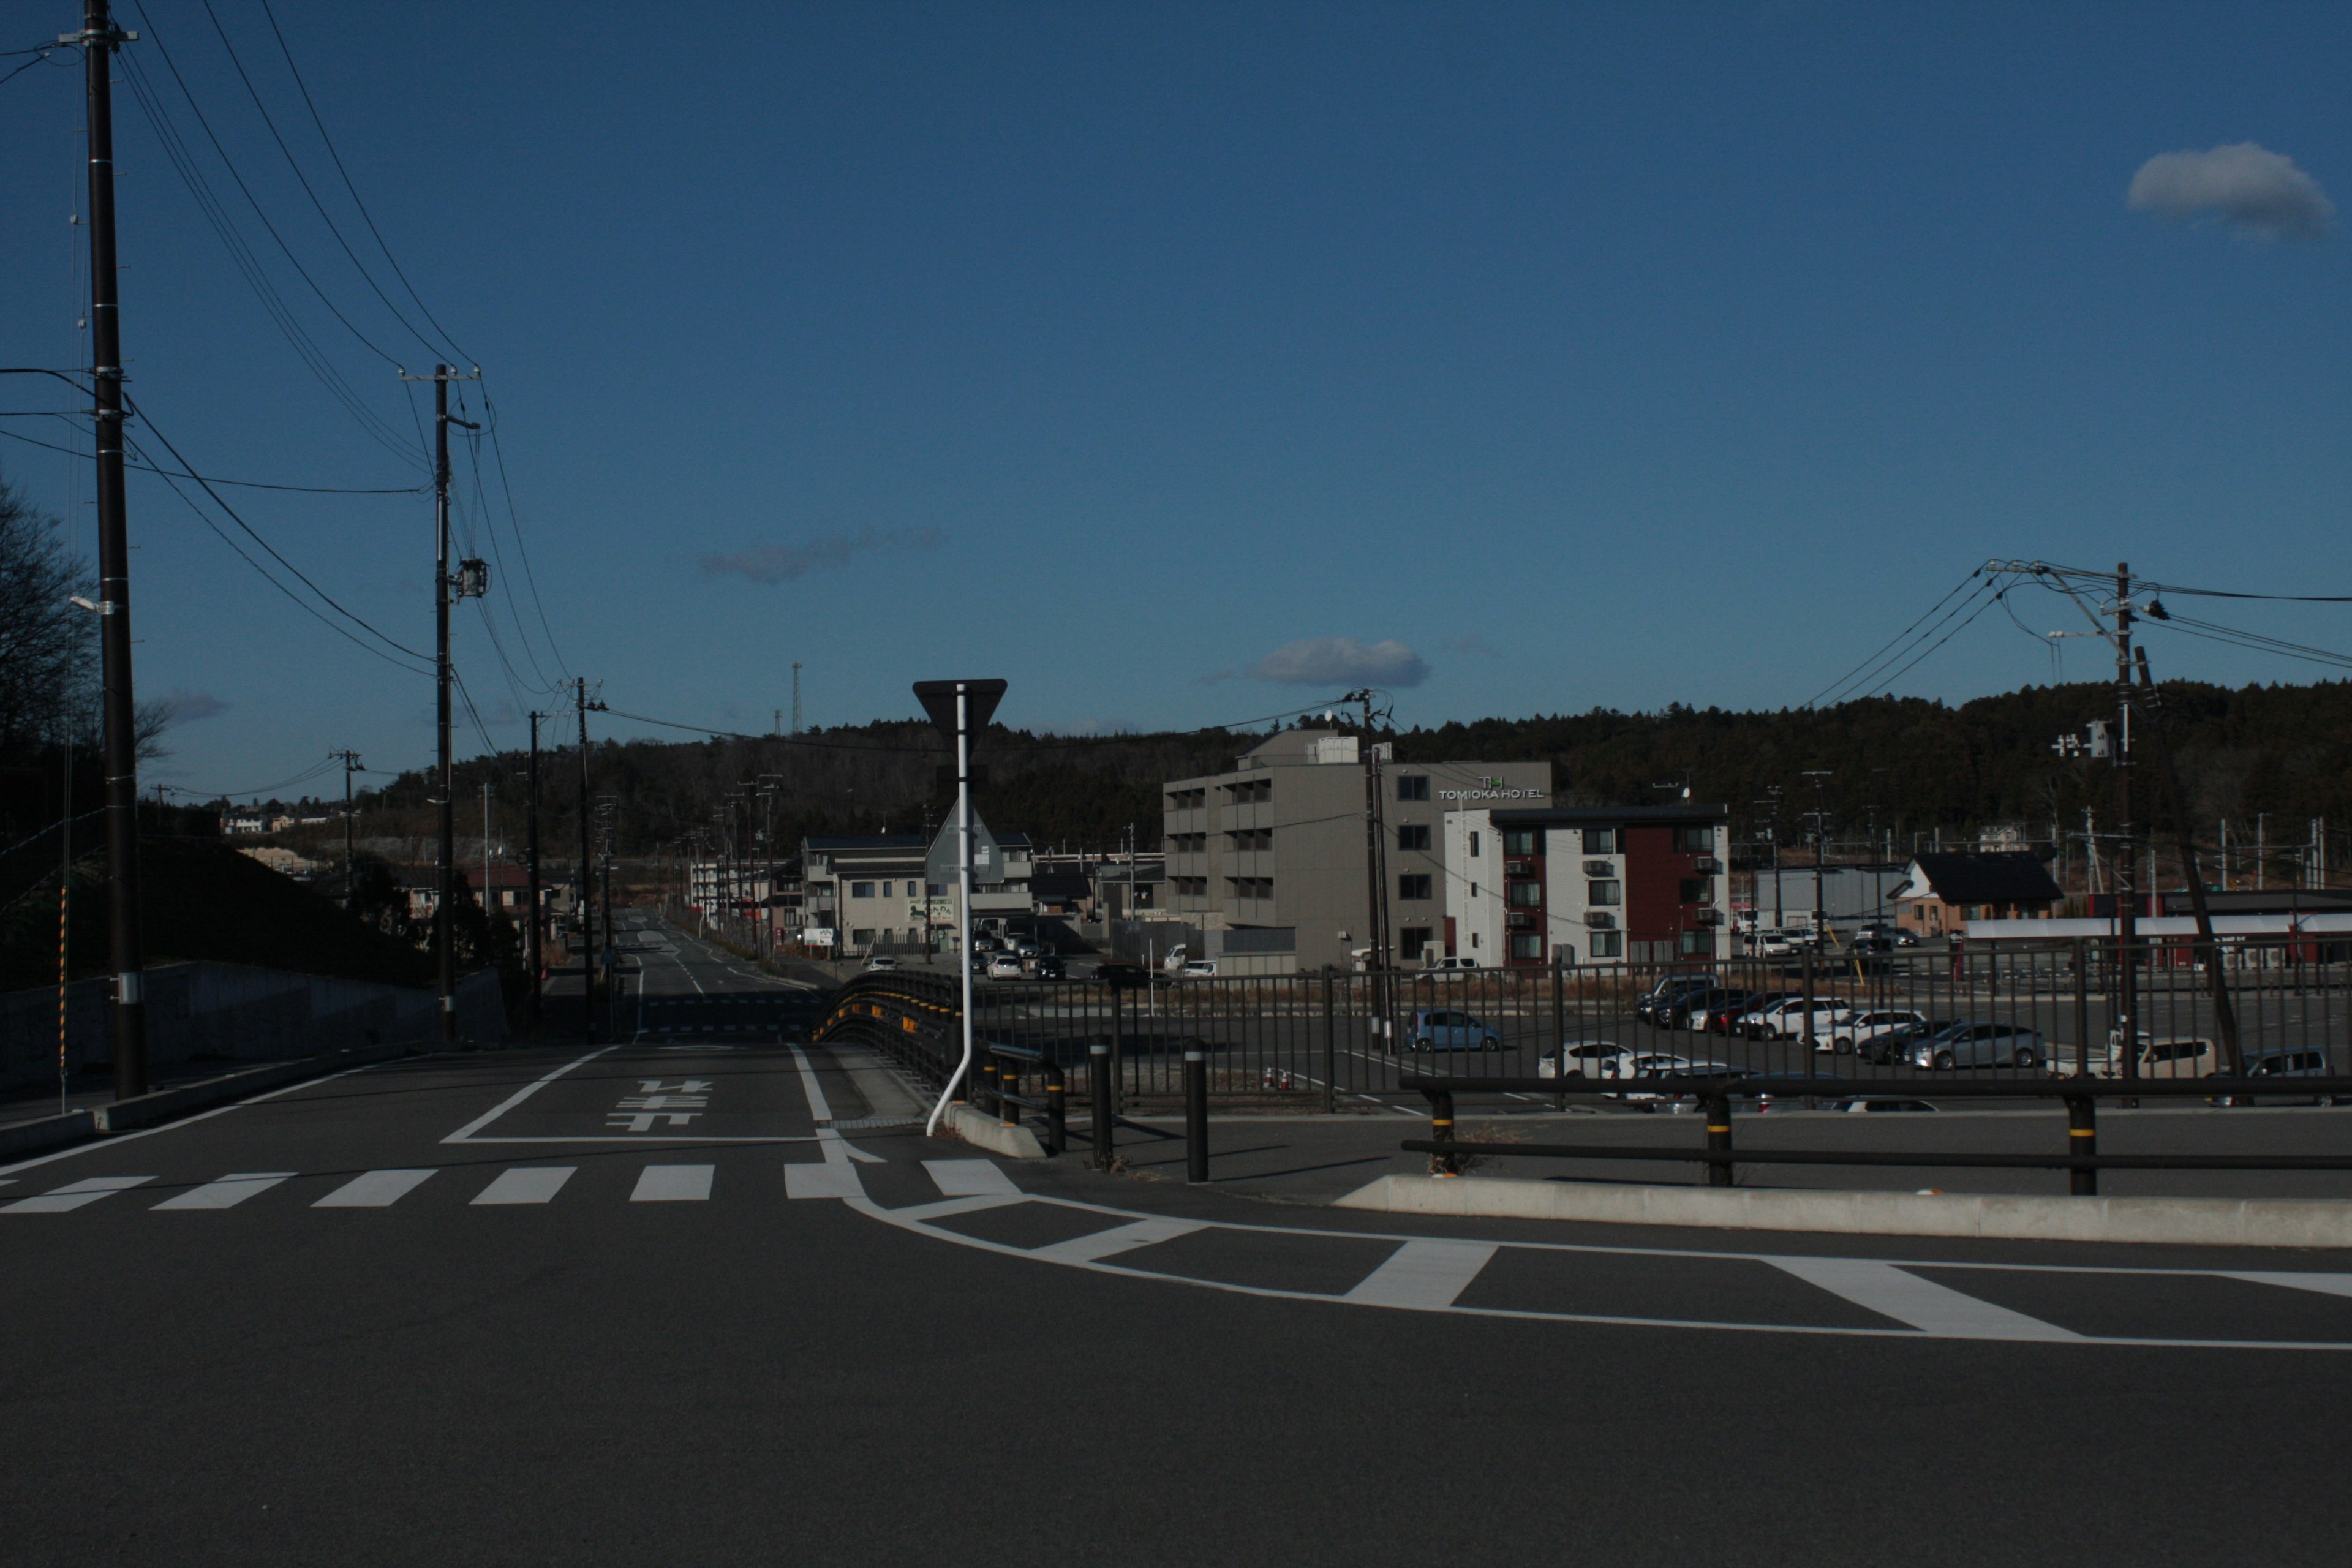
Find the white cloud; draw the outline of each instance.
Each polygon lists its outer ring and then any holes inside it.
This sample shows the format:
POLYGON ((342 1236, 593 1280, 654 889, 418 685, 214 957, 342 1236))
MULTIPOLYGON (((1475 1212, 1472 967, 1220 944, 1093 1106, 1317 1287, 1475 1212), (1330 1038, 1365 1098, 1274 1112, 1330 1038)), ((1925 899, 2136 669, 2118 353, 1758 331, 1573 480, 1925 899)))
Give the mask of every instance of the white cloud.
POLYGON ((1430 667, 1412 647, 1392 638, 1367 645, 1348 637, 1331 637, 1297 640, 1272 651, 1246 672, 1251 679, 1277 683, 1323 686, 1357 684, 1406 689, 1420 685, 1430 675, 1430 667))
POLYGON ((702 555, 699 564, 709 574, 740 574, 754 582, 772 584, 796 580, 817 569, 845 565, 860 553, 880 551, 929 551, 944 542, 944 534, 935 529, 881 532, 868 526, 852 533, 822 534, 801 543, 758 546, 730 554, 702 555))
POLYGON ((2208 216, 2267 240, 2285 242, 2315 240, 2326 235, 2336 209, 2318 183, 2288 157, 2251 142, 2220 145, 2207 152, 2171 152, 2149 159, 2135 174, 2126 197, 2128 206, 2182 222, 2208 216))
POLYGON ((200 690, 174 689, 160 700, 168 715, 169 721, 174 723, 196 721, 216 717, 229 710, 230 704, 208 692, 200 690))

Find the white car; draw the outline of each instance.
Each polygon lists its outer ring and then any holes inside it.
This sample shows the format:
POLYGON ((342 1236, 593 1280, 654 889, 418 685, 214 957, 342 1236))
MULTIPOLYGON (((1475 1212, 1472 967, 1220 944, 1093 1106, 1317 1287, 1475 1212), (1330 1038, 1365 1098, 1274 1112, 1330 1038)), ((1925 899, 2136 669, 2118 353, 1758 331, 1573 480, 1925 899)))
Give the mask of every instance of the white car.
POLYGON ((866 966, 868 972, 898 970, 898 965, 896 958, 888 955, 877 955, 869 958, 866 966))
POLYGON ((1696 1096, 1676 1092, 1664 1085, 1680 1079, 1734 1076, 1743 1070, 1726 1063, 1706 1059, 1661 1055, 1639 1058, 1633 1078, 1659 1082, 1662 1088, 1633 1089, 1612 1096, 1628 1103, 1643 1105, 1644 1109, 1684 1109, 1683 1101, 1696 1104, 1696 1096))
POLYGON ((1854 1013, 1846 1025, 1832 1031, 1832 1047, 1838 1051, 1854 1051, 1898 1030, 1927 1023, 1926 1016, 1916 1011, 1897 1009, 1879 1009, 1854 1013))
POLYGON ((1804 1003, 1803 996, 1781 994, 1742 1015, 1737 1021, 1734 1031, 1744 1037, 1751 1039, 1772 1039, 1781 1037, 1784 1032, 1781 1022, 1783 1013, 1802 1013, 1804 1003))
POLYGON ((1564 1042, 1559 1047, 1544 1053, 1537 1062, 1537 1077, 1549 1079, 1580 1074, 1587 1079, 1630 1077, 1637 1056, 1614 1044, 1603 1042, 1564 1042))
POLYGON ((1186 960, 1180 972, 1180 979, 1208 979, 1216 977, 1217 967, 1214 961, 1203 959, 1186 960))
POLYGON ((1021 979, 1024 975, 1023 963, 1018 956, 1008 953, 1000 953, 992 958, 988 963, 987 978, 993 980, 1000 979, 1021 979))
POLYGON ((1480 965, 1475 958, 1465 956, 1440 958, 1429 963, 1424 973, 1426 977, 1433 979, 1457 979, 1479 969, 1480 965))

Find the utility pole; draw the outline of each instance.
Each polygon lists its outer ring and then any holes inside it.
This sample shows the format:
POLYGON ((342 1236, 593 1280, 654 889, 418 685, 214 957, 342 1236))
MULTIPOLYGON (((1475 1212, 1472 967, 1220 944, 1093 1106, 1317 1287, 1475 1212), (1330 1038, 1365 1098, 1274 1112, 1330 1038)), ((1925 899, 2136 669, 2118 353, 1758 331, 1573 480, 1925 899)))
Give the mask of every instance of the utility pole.
POLYGON ((530 742, 526 799, 527 916, 526 960, 530 975, 530 1015, 535 1027, 541 1023, 542 1011, 543 919, 541 905, 541 890, 539 827, 539 726, 547 715, 535 710, 529 714, 530 742))
POLYGON ((345 827, 344 885, 343 907, 350 908, 354 849, 353 826, 354 816, 352 776, 356 771, 363 771, 356 751, 347 750, 329 753, 330 758, 342 762, 345 774, 346 798, 343 816, 345 827))
POLYGON ((575 910, 579 922, 583 987, 583 1043, 594 1043, 595 959, 593 920, 593 905, 590 841, 590 798, 589 757, 586 721, 588 710, 584 677, 575 679, 575 700, 578 718, 579 773, 577 807, 579 854, 575 910))
POLYGON ((2137 650, 2136 662, 2158 758, 2170 794, 2179 855, 2215 1016, 2223 1070, 2235 1077, 2243 1071, 2243 1061, 2236 1019, 2200 871, 2194 852, 2187 799, 2170 742, 2162 703, 2145 650, 2137 650))
POLYGON ((91 367, 100 544, 103 770, 110 891, 110 954, 114 979, 113 1080, 118 1100, 143 1094, 148 1087, 143 981, 142 921, 138 852, 136 751, 123 448, 124 398, 118 297, 111 127, 111 62, 116 48, 138 36, 115 26, 107 0, 86 0, 83 29, 58 41, 80 46, 84 53, 89 207, 91 367))
POLYGON ((2137 1078, 2137 974, 2132 949, 2137 940, 2137 868, 2135 864, 2130 721, 2132 669, 2130 628, 2132 625, 2131 580, 2127 563, 2117 563, 2115 603, 2116 666, 2116 687, 2118 729, 2113 746, 2113 773, 2117 838, 2114 898, 2116 916, 2116 1027, 2117 1031, 2121 1077, 2137 1078))
POLYGON ((801 675, 803 665, 801 661, 794 661, 792 666, 793 674, 792 717, 791 735, 797 736, 803 731, 803 717, 801 675))
POLYGON ((486 777, 482 786, 483 817, 482 858, 483 872, 482 899, 487 928, 494 914, 495 900, 492 892, 491 864, 491 781, 486 777))
POLYGON ((464 581, 451 574, 448 426, 454 422, 471 429, 479 427, 448 414, 448 384, 454 379, 478 379, 479 371, 465 377, 447 364, 437 364, 429 377, 413 377, 400 370, 403 381, 430 380, 435 387, 436 645, 438 838, 436 860, 436 908, 435 937, 442 1041, 452 1044, 457 1040, 456 968, 454 936, 454 788, 452 746, 452 667, 449 651, 451 605, 457 598, 478 594, 487 587, 487 570, 479 561, 466 561, 464 581))
MULTIPOLYGON (((970 740, 975 731, 982 733, 1008 686, 1003 679, 918 681, 913 689, 936 728, 951 735, 955 742, 958 826, 959 949, 957 963, 961 1002, 961 1056, 926 1122, 926 1136, 934 1131, 950 1101, 970 1073, 975 1047, 971 975, 972 882, 970 740)), ((1107 1148, 1115 1114, 1111 1107, 1097 1102, 1094 1108, 1097 1149, 1107 1148)))
POLYGON ((1389 1016, 1385 973, 1391 957, 1385 848, 1384 814, 1380 749, 1374 740, 1374 692, 1361 688, 1342 697, 1340 702, 1360 704, 1362 716, 1361 761, 1364 771, 1369 921, 1366 969, 1370 995, 1373 1031, 1393 1043, 1393 1021, 1389 1016))
POLYGON ((1830 770, 1805 770, 1801 775, 1812 781, 1817 805, 1811 814, 1816 855, 1812 926, 1814 942, 1818 945, 1825 932, 1824 882, 1828 815, 1823 795, 1823 780, 1832 775, 1830 770))

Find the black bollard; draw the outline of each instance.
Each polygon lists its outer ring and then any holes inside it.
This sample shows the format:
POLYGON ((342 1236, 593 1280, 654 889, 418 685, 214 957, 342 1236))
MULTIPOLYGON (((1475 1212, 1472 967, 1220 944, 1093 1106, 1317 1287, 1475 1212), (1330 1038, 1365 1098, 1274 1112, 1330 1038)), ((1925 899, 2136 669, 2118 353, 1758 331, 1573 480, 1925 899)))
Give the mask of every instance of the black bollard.
POLYGON ((1196 1184, 1209 1181, 1207 1083, 1204 1052, 1198 1050, 1186 1050, 1183 1063, 1188 1181, 1196 1184))

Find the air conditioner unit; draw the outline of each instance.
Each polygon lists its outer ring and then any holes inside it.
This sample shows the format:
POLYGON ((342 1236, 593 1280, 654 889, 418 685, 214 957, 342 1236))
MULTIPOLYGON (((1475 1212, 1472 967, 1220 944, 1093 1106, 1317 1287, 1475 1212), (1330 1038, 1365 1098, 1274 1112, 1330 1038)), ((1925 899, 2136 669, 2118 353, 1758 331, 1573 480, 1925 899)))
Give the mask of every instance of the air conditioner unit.
POLYGON ((1716 926, 1724 923, 1724 914, 1717 909, 1703 909, 1696 911, 1694 916, 1695 923, 1700 926, 1716 926))
POLYGON ((1612 862, 1606 860, 1588 860, 1583 863, 1583 872, 1590 877, 1607 879, 1615 876, 1615 868, 1612 862))
POLYGON ((1703 874, 1719 874, 1723 869, 1721 861, 1716 857, 1709 855, 1704 855, 1696 858, 1694 862, 1694 871, 1703 874))
POLYGON ((1588 910, 1583 916, 1584 922, 1589 928, 1596 930, 1611 930, 1616 927, 1616 917, 1613 912, 1598 910, 1588 910))

